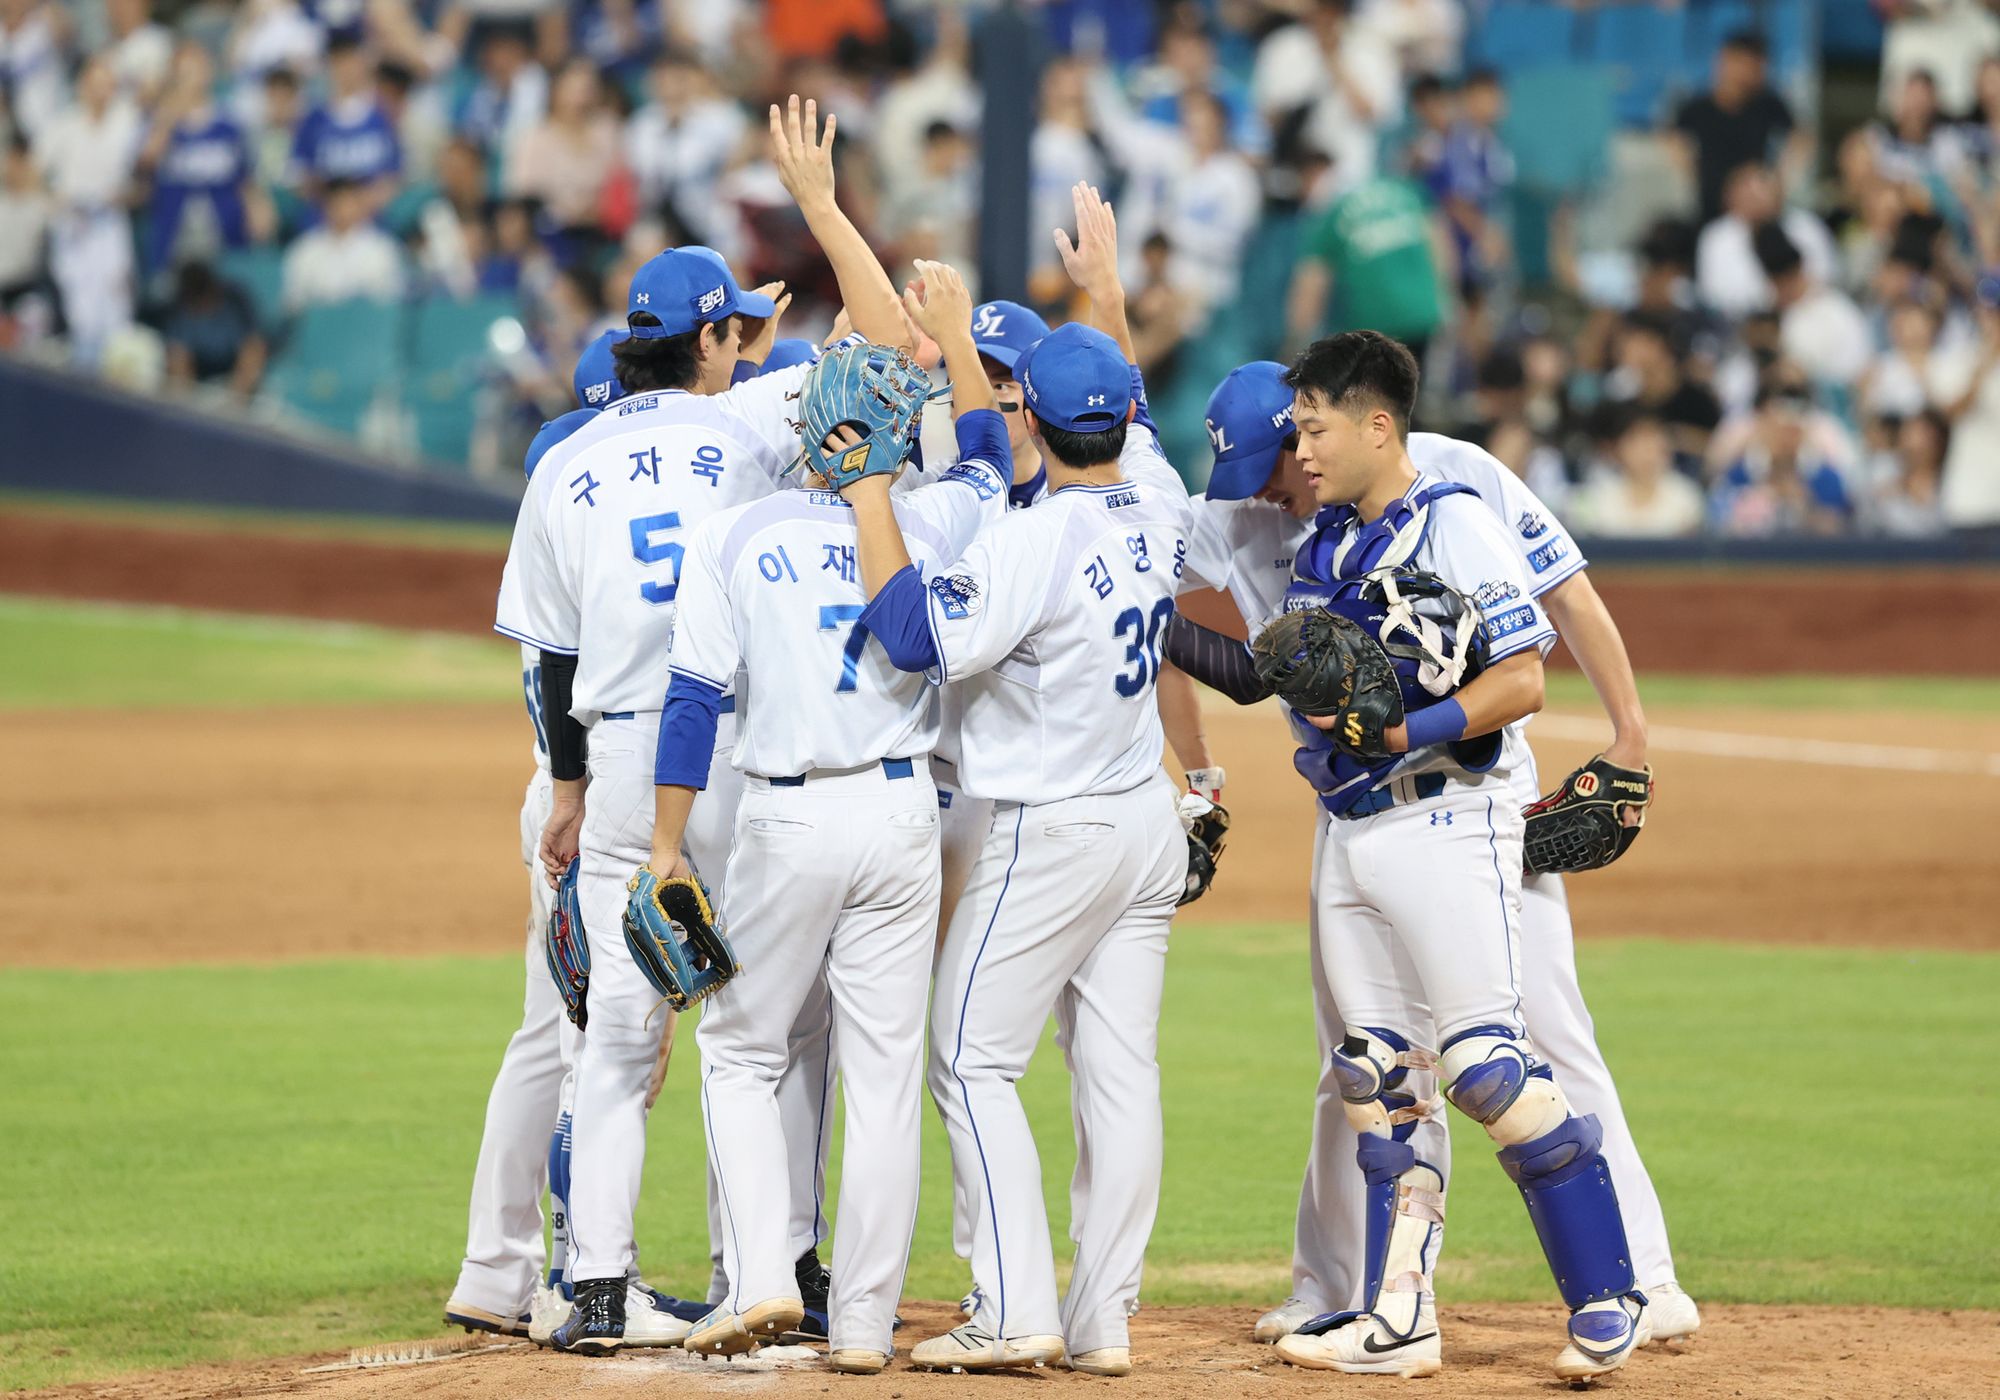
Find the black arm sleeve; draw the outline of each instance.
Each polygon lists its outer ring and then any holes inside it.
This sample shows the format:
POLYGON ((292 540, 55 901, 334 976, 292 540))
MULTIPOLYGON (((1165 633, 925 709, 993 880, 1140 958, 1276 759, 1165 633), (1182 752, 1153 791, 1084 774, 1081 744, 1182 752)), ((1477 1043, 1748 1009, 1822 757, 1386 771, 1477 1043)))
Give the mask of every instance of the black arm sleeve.
POLYGON ((577 666, 577 656, 541 651, 541 701, 552 777, 560 782, 584 778, 588 731, 570 715, 574 677, 577 666))
POLYGON ((1252 704, 1271 695, 1257 676, 1248 647, 1235 639, 1196 624, 1177 613, 1167 620, 1164 648, 1165 657, 1179 669, 1240 705, 1252 704))

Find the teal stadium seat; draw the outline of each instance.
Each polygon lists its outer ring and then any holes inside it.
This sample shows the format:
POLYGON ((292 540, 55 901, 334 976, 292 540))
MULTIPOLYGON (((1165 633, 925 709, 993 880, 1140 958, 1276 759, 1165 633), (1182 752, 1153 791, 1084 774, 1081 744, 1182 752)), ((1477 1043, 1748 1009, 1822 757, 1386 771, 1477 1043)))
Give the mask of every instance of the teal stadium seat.
POLYGON ((1577 13, 1571 6, 1548 0, 1494 0, 1482 18, 1474 18, 1468 38, 1468 62, 1495 68, 1506 75, 1536 65, 1571 62, 1577 57, 1578 31, 1577 13))
POLYGON ((1664 117, 1670 92, 1684 85, 1683 66, 1688 44, 1688 12, 1683 8, 1663 9, 1650 4, 1625 3, 1602 6, 1591 14, 1591 59, 1606 66, 1615 80, 1615 113, 1621 125, 1650 129, 1664 117))
POLYGON ((416 304, 410 328, 409 372, 404 381, 404 403, 414 421, 417 449, 424 458, 463 470, 467 465, 471 439, 477 419, 479 391, 490 355, 489 332, 498 320, 519 317, 519 306, 510 295, 485 295, 462 301, 438 297, 416 304))
POLYGON ((307 421, 354 438, 367 412, 404 371, 397 333, 401 309, 397 304, 359 300, 307 308, 298 315, 273 366, 266 389, 292 412, 307 421))
POLYGON ((223 279, 238 286, 248 295, 260 326, 267 335, 275 334, 283 326, 284 314, 282 302, 283 250, 276 245, 252 245, 248 247, 221 252, 216 269, 223 279))

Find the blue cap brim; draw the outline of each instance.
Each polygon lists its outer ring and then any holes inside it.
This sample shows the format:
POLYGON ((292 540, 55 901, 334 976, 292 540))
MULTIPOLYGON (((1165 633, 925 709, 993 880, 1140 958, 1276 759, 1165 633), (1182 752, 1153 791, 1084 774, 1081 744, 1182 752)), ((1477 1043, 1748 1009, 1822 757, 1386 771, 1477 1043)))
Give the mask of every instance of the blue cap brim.
POLYGON ((769 317, 776 309, 776 302, 770 297, 747 291, 738 291, 732 313, 761 319, 769 317))
POLYGON ((1215 461, 1205 493, 1209 500, 1239 500, 1251 498, 1268 483, 1282 451, 1282 443, 1276 443, 1262 450, 1246 450, 1215 461))
POLYGON ((978 347, 978 354, 1011 371, 1016 367, 1023 352, 997 342, 978 347))

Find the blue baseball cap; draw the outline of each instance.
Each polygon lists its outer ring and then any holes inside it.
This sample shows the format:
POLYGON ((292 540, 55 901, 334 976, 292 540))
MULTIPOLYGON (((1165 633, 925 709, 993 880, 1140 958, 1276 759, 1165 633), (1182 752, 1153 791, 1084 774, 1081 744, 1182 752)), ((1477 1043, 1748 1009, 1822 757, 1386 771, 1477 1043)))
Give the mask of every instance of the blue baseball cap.
POLYGON ((979 353, 1012 371, 1021 357, 1049 332, 1050 328, 1042 317, 1030 308, 1014 301, 994 300, 974 308, 972 324, 973 337, 979 353))
POLYGON ((811 341, 800 338, 785 338, 775 342, 767 358, 759 370, 759 375, 766 374, 812 361, 820 351, 811 341))
POLYGON ((1102 332, 1072 321, 1049 333, 1020 356, 1015 367, 1026 405, 1042 423, 1082 433, 1103 432, 1125 421, 1132 404, 1130 367, 1117 343, 1102 332))
POLYGON ((704 323, 718 322, 738 313, 758 318, 771 316, 776 306, 771 298, 741 290, 721 254, 699 245, 666 250, 647 261, 634 275, 629 288, 628 316, 648 311, 661 323, 657 326, 633 326, 629 332, 634 339, 661 339, 688 333, 704 323))
POLYGON ((581 353, 573 374, 573 387, 578 403, 585 408, 600 409, 624 396, 625 392, 617 376, 612 346, 628 338, 629 332, 624 328, 614 328, 599 334, 581 353))
POLYGON ((1204 414, 1215 461, 1205 493, 1210 500, 1241 500, 1255 495, 1269 480, 1286 439, 1293 433, 1294 389, 1283 381, 1287 367, 1274 361, 1255 361, 1233 370, 1211 394, 1204 414))

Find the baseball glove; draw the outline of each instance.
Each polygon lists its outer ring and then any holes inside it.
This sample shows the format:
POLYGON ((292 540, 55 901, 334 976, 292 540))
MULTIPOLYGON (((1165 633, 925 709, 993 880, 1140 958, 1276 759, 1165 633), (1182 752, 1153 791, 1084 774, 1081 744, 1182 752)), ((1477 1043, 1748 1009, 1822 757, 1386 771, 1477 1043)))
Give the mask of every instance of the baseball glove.
POLYGON ((1180 797, 1178 811, 1187 835, 1189 847, 1186 883, 1177 905, 1191 904, 1207 892, 1213 880, 1225 844, 1230 822, 1228 810, 1197 792, 1187 792, 1180 797))
POLYGON ((741 970, 711 903, 706 886, 694 875, 660 879, 650 868, 642 867, 628 884, 630 896, 623 920, 625 939, 643 974, 673 1009, 680 1012, 708 996, 741 970))
POLYGON ((1264 685, 1302 715, 1338 717, 1328 736, 1339 749, 1355 757, 1371 759, 1390 757, 1384 731, 1404 721, 1404 707, 1395 667, 1380 643, 1352 621, 1320 607, 1283 613, 1260 632, 1252 644, 1253 662, 1264 685))
POLYGON ((801 436, 805 461, 836 491, 868 476, 890 474, 899 469, 912 451, 924 403, 937 392, 927 375, 905 351, 865 343, 839 346, 825 353, 805 377, 798 392, 799 415, 793 424, 801 436), (842 425, 852 427, 864 441, 835 456, 828 456, 822 444, 842 425))
POLYGON ((1607 866, 1624 854, 1642 829, 1645 809, 1652 799, 1653 779, 1651 767, 1639 772, 1614 765, 1599 755, 1568 776, 1556 790, 1527 808, 1523 866, 1527 874, 1586 871, 1607 866), (1622 819, 1627 809, 1638 809, 1641 824, 1625 826, 1622 819))
POLYGON ((563 1000, 568 1018, 580 1030, 586 1029, 587 1014, 586 1003, 590 969, 590 953, 580 908, 579 885, 580 862, 579 858, 572 860, 557 887, 551 913, 545 929, 545 954, 550 974, 563 1000))

